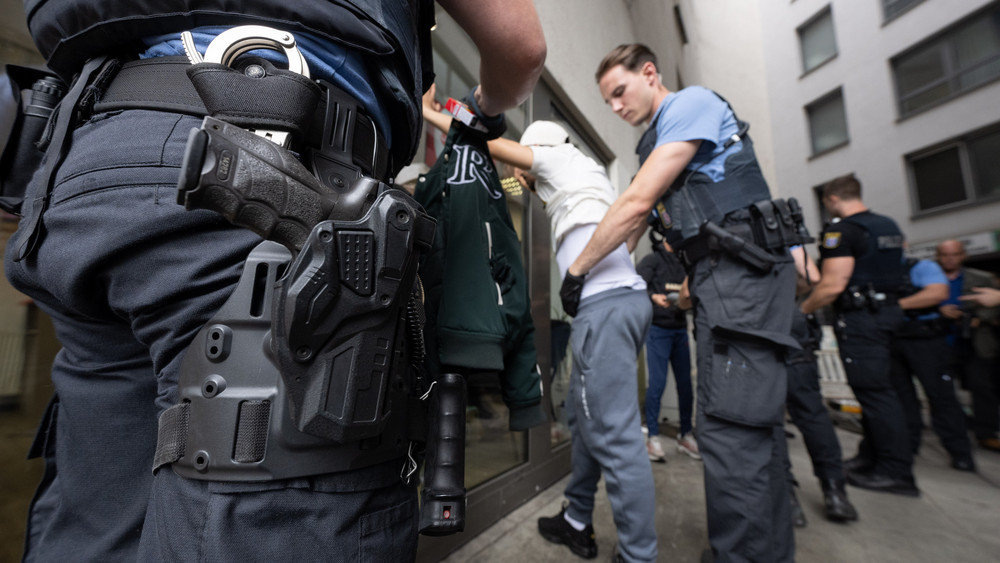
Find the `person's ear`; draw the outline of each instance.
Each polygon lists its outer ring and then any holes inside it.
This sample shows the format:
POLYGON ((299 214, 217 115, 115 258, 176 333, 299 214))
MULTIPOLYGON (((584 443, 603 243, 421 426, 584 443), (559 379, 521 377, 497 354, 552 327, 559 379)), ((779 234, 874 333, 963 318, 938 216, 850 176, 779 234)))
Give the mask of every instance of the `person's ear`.
POLYGON ((660 77, 659 72, 655 65, 652 61, 646 61, 640 69, 640 73, 649 84, 654 84, 660 81, 660 77))

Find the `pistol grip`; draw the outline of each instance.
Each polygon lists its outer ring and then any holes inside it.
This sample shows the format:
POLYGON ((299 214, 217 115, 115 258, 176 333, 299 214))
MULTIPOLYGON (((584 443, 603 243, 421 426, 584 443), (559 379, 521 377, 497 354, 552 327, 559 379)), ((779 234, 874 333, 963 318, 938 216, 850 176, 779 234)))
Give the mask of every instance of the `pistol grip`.
POLYGON ((178 203, 189 209, 201 208, 217 211, 233 224, 249 229, 265 238, 279 243, 297 253, 314 225, 326 219, 331 213, 335 200, 310 172, 291 153, 270 141, 241 128, 207 116, 199 129, 193 129, 190 134, 178 186, 178 203))

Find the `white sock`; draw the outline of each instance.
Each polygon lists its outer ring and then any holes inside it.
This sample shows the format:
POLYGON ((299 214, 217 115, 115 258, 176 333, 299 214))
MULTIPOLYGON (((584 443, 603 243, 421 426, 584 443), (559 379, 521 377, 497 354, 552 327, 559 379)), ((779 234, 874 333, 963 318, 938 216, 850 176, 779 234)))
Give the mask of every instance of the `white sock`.
POLYGON ((564 519, 577 531, 583 531, 586 525, 576 520, 569 516, 568 512, 564 512, 564 519))

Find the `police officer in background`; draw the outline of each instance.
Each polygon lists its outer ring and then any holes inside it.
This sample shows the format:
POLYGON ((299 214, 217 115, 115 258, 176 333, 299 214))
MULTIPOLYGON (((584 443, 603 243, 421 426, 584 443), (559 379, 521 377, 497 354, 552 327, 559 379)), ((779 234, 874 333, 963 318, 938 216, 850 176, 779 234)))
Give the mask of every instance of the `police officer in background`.
POLYGON ((862 488, 911 496, 919 496, 912 472, 912 456, 904 412, 889 377, 892 334, 903 318, 898 300, 902 295, 907 274, 903 258, 904 237, 897 225, 890 218, 870 212, 861 199, 861 184, 852 174, 831 180, 823 189, 823 205, 839 222, 828 225, 822 234, 820 248, 822 280, 800 307, 805 314, 815 313, 821 307, 832 304, 837 315, 835 330, 848 382, 861 406, 864 437, 856 457, 845 462, 848 483, 862 488))
MULTIPOLYGON (((800 431, 812 464, 814 475, 818 478, 824 498, 824 514, 831 521, 842 522, 858 520, 858 515, 846 492, 841 447, 835 432, 830 414, 823 404, 816 354, 820 347, 822 339, 822 328, 815 315, 807 315, 796 309, 792 323, 792 336, 801 344, 802 350, 789 350, 785 357, 788 369, 787 411, 792 422, 800 431)), ((815 264, 801 245, 791 249, 798 274, 799 294, 805 294, 822 278, 815 264)), ((797 527, 805 527, 806 520, 793 489, 793 513, 797 527)))
POLYGON ((895 332, 892 347, 892 381, 906 415, 911 450, 915 456, 921 445, 923 426, 920 401, 916 393, 913 377, 919 381, 929 404, 932 427, 951 458, 951 468, 962 471, 975 471, 966 424, 966 416, 956 396, 955 383, 950 364, 950 350, 947 340, 948 324, 938 311, 938 305, 948 297, 948 279, 939 265, 931 260, 907 259, 911 286, 906 296, 900 298, 899 303, 904 312, 904 319, 895 332))
MULTIPOLYGON (((55 119, 45 166, 28 188, 19 229, 7 247, 5 267, 12 284, 52 317, 62 346, 51 371, 55 394, 31 455, 45 457, 45 475, 30 509, 24 559, 35 561, 110 561, 413 560, 417 541, 416 485, 400 479, 405 456, 374 465, 286 479, 258 480, 203 480, 180 477, 169 461, 152 474, 159 415, 179 403, 181 362, 194 337, 233 292, 245 260, 262 238, 208 210, 188 211, 176 203, 178 180, 190 130, 200 126, 209 101, 194 91, 186 73, 192 53, 180 32, 190 31, 193 47, 202 57, 210 41, 237 25, 264 25, 274 30, 274 41, 287 46, 292 36, 303 61, 288 55, 287 65, 308 63, 312 78, 332 84, 324 87, 284 68, 286 56, 273 49, 277 65, 262 61, 230 75, 234 81, 278 79, 288 85, 331 95, 335 88, 357 105, 353 125, 375 124, 349 148, 363 175, 387 183, 414 154, 421 126, 420 95, 431 82, 430 31, 435 5, 429 0, 286 0, 237 3, 201 0, 168 3, 90 0, 25 0, 28 28, 42 55, 70 86, 55 119)), ((481 52, 480 83, 468 103, 496 135, 502 126, 502 112, 522 102, 532 91, 544 63, 546 43, 531 0, 439 0, 441 4, 469 34, 481 52)), ((232 93, 225 87, 204 93, 225 103, 232 93)), ((281 89, 267 104, 281 110, 287 98, 281 89)))
MULTIPOLYGON (((755 222, 757 215, 790 214, 790 210, 772 199, 755 157, 745 122, 739 121, 728 103, 711 90, 695 86, 671 93, 662 83, 654 55, 645 45, 633 44, 614 48, 599 65, 596 76, 602 97, 615 113, 634 126, 649 125, 638 146, 640 168, 630 184, 605 215, 588 244, 568 270, 559 295, 569 315, 588 303, 579 299, 586 275, 601 259, 626 240, 643 235, 649 213, 656 207, 658 228, 679 231, 681 240, 677 247, 688 272, 688 284, 694 306, 698 380, 696 425, 704 468, 709 540, 716 561, 793 561, 794 542, 785 465, 787 446, 783 428, 786 370, 781 357, 786 347, 798 347, 790 335, 796 270, 786 248, 797 239, 797 231, 769 231, 764 224, 755 222)), ((775 220, 774 229, 783 229, 784 221, 775 220)))

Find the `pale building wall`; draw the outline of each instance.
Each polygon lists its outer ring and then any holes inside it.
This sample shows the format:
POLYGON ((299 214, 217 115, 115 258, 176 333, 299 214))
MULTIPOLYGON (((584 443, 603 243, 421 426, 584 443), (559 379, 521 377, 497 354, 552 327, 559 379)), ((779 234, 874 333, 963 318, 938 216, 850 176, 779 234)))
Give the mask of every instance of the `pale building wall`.
POLYGON ((839 175, 854 172, 863 184, 865 201, 873 210, 896 219, 912 245, 996 229, 1000 226, 1000 202, 982 204, 917 218, 913 217, 912 200, 904 155, 1000 120, 1000 81, 992 83, 909 118, 898 121, 890 58, 990 2, 986 0, 927 0, 884 25, 880 3, 851 0, 798 0, 791 2, 759 1, 762 25, 762 39, 773 128, 778 180, 784 195, 794 195, 803 203, 811 231, 819 232, 818 207, 811 188, 839 175), (804 106, 838 87, 842 86, 850 144, 811 158, 808 126, 804 106), (838 56, 804 76, 796 28, 828 5, 832 5, 838 56))
POLYGON ((700 85, 713 89, 729 101, 740 118, 750 124, 749 134, 753 140, 759 163, 775 197, 783 196, 782 187, 777 180, 767 83, 764 79, 764 54, 761 41, 762 27, 757 3, 744 0, 680 0, 679 4, 689 40, 681 49, 683 56, 682 77, 686 85, 700 85))

